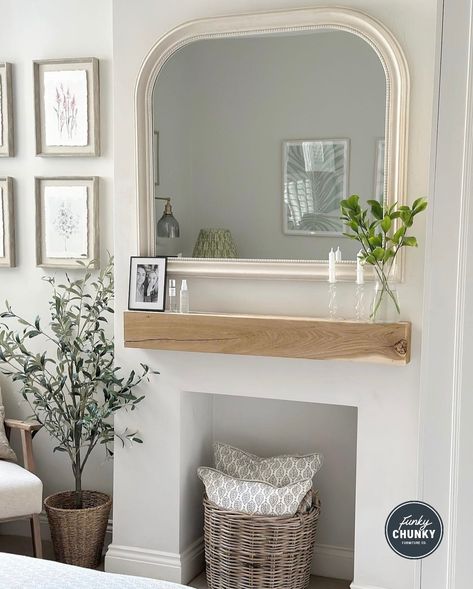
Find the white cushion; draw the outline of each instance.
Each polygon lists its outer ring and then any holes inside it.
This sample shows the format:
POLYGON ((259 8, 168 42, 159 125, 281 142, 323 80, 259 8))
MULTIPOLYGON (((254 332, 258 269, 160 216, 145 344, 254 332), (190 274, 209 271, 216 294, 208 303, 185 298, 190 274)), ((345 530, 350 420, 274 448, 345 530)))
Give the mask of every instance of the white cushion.
POLYGON ((5 432, 4 419, 5 421, 5 413, 3 405, 0 404, 0 460, 6 460, 10 461, 17 462, 17 458, 15 453, 11 447, 5 432))
POLYGON ((261 458, 238 448, 222 443, 214 442, 214 450, 215 468, 233 477, 246 480, 259 480, 280 487, 296 482, 312 479, 322 466, 323 457, 319 452, 306 455, 285 455, 266 458, 261 458))
POLYGON ((261 481, 240 480, 213 469, 205 467, 198 467, 198 475, 204 483, 207 496, 210 501, 223 509, 251 514, 274 516, 288 516, 296 513, 304 497, 312 487, 312 479, 294 483, 281 487, 277 487, 261 481))
POLYGON ((5 461, 0 461, 0 520, 9 518, 20 517, 27 515, 40 513, 42 509, 42 494, 43 486, 41 481, 37 476, 23 468, 17 464, 5 461))

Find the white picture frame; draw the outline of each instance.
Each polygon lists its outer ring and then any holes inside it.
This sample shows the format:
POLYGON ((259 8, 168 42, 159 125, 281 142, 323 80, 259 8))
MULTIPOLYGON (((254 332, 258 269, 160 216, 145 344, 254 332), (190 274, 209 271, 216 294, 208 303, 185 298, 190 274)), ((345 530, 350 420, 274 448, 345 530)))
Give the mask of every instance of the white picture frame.
POLYGON ((12 157, 14 153, 13 110, 12 89, 12 64, 6 63, 0 63, 0 157, 12 157))
POLYGON ((348 192, 349 164, 349 138, 334 139, 287 140, 283 142, 282 173, 283 234, 287 235, 310 236, 342 236, 344 229, 343 223, 340 218, 340 201, 347 198, 348 192))
POLYGON ((36 156, 100 156, 99 60, 95 58, 76 58, 78 59, 45 60, 33 61, 34 81, 36 156))
POLYGON ((13 179, 10 177, 0 177, 0 267, 15 267, 16 263, 15 252, 15 224, 14 209, 13 186, 13 179))
POLYGON ((130 260, 129 291, 128 306, 128 310, 137 310, 159 312, 165 311, 166 297, 166 289, 167 257, 163 256, 132 256, 130 260))
POLYGON ((98 225, 99 213, 98 193, 99 181, 98 177, 35 177, 36 216, 36 261, 38 267, 54 267, 74 269, 79 269, 79 261, 89 265, 93 268, 99 268, 99 229, 98 225))
POLYGON ((374 183, 373 187, 374 195, 374 199, 378 200, 382 203, 384 202, 385 184, 385 138, 377 138, 376 141, 375 152, 374 175, 374 183))

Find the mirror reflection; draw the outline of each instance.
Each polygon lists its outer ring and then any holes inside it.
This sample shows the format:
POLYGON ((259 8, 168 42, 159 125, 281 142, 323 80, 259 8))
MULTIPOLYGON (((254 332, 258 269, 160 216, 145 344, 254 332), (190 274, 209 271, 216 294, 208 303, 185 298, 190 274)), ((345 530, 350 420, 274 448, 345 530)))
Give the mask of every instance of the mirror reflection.
POLYGON ((384 139, 386 100, 386 80, 382 65, 373 49, 361 38, 346 32, 328 30, 287 35, 202 40, 188 45, 172 55, 158 76, 153 95, 154 144, 153 148, 157 254, 190 257, 311 260, 326 259, 329 249, 340 247, 344 259, 356 260, 357 244, 344 237, 339 215, 339 201, 356 192, 364 200, 384 197, 384 139))

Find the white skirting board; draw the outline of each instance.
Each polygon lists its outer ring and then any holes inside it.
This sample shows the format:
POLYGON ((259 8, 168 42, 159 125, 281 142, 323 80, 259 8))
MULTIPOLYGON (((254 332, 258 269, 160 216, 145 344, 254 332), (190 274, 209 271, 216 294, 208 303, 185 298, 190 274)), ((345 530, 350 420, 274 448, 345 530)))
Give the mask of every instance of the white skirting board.
MULTIPOLYGON (((200 573, 204 565, 204 547, 203 538, 199 538, 180 555, 178 554, 111 544, 106 555, 105 567, 108 572, 148 576, 174 582, 187 583, 200 573)), ((312 568, 312 573, 322 576, 349 580, 353 579, 353 550, 329 545, 316 545, 316 554, 312 568)), ((380 589, 373 587, 352 586, 352 589, 380 589)))
MULTIPOLYGON (((26 519, 22 520, 15 520, 10 522, 0 523, 1 533, 6 535, 25 536, 30 536, 31 534, 29 520, 26 519)), ((42 541, 43 540, 49 541, 51 539, 50 534, 49 526, 46 513, 42 512, 40 515, 40 524, 42 541)), ((112 538, 112 529, 113 523, 111 517, 108 521, 105 539, 105 547, 106 549, 111 542, 112 538)))
POLYGON ((203 541, 200 537, 181 554, 117 545, 112 543, 109 547, 105 559, 105 571, 123 574, 130 574, 138 576, 146 576, 177 583, 187 583, 198 575, 204 567, 204 554, 203 541))
MULTIPOLYGON (((105 542, 106 556, 106 570, 112 572, 159 578, 174 582, 188 582, 200 573, 204 566, 204 549, 203 538, 199 538, 181 554, 171 553, 127 546, 122 546, 111 543, 112 535, 112 519, 108 523, 105 542)), ((353 578, 354 553, 352 549, 322 544, 317 544, 312 569, 312 574, 328 577, 349 580, 353 578)), ((30 526, 26 520, 1 524, 2 533, 23 536, 30 535, 30 526)), ((41 513, 40 518, 42 540, 50 540, 50 535, 46 513, 41 513)), ((351 589, 384 589, 379 587, 369 586, 364 586, 352 583, 351 589)))
POLYGON ((368 585, 364 585, 352 583, 351 582, 350 589, 384 589, 384 588, 377 586, 368 585))
POLYGON ((354 553, 353 549, 349 548, 335 546, 322 544, 316 544, 314 559, 312 565, 312 574, 326 577, 342 579, 351 581, 353 579, 354 559, 354 553))

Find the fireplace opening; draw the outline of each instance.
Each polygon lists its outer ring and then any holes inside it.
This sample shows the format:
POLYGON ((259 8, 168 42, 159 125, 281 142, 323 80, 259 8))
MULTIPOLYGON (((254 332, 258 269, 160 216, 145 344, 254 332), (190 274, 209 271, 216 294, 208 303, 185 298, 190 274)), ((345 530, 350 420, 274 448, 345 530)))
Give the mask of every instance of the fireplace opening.
MULTIPOLYGON (((203 531, 202 484, 196 472, 198 466, 213 466, 213 442, 217 441, 226 443, 262 457, 267 457, 285 454, 304 454, 318 452, 324 455, 323 466, 314 479, 314 488, 318 490, 321 503, 321 510, 311 574, 349 580, 353 580, 355 513, 357 425, 358 412, 356 407, 250 397, 190 392, 182 392, 181 396, 180 479, 180 554, 201 551, 200 565, 203 569, 202 535, 203 531)), ((188 575, 194 575, 199 561, 195 560, 188 575)))

